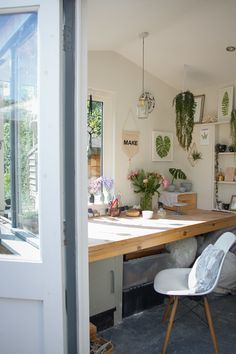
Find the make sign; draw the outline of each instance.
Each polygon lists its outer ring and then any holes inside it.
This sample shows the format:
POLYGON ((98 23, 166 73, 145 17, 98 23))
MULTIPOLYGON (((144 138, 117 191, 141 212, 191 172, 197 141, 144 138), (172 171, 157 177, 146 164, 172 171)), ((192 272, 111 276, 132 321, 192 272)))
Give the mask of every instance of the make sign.
POLYGON ((122 146, 125 153, 128 156, 129 160, 135 155, 138 153, 139 149, 139 143, 140 135, 139 131, 131 131, 123 130, 122 133, 122 146))

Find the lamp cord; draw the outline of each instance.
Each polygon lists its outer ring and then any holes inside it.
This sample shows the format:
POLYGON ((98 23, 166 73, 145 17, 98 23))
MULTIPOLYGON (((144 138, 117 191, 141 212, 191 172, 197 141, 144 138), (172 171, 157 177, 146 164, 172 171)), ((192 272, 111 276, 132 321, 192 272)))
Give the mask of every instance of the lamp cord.
POLYGON ((182 92, 186 91, 186 78, 187 66, 188 65, 184 64, 183 77, 182 88, 182 92))
POLYGON ((144 37, 141 39, 143 39, 143 43, 142 54, 142 67, 143 65, 142 74, 142 93, 144 96, 144 37))

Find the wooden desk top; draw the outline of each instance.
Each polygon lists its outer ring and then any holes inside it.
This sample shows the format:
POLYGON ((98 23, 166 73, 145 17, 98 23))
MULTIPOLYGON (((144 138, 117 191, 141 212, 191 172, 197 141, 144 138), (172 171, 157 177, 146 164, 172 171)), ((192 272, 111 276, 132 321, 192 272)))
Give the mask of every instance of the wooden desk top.
POLYGON ((89 250, 89 261, 92 262, 116 256, 138 251, 156 246, 163 245, 175 241, 213 231, 236 225, 236 213, 229 213, 196 209, 187 211, 182 215, 176 215, 174 212, 168 213, 165 219, 154 218, 147 221, 141 217, 110 217, 106 216, 97 218, 89 219, 88 224, 89 250))

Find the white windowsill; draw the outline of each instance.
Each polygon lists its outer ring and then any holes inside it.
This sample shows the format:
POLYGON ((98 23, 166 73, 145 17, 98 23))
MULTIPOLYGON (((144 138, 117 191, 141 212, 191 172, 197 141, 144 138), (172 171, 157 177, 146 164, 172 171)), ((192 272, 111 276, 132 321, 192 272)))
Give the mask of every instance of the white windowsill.
MULTIPOLYGON (((15 234, 13 229, 11 229, 10 225, 3 224, 0 220, 1 235, 0 233, 1 242, 2 246, 3 246, 13 254, 0 254, 0 258, 2 259, 13 260, 23 260, 36 261, 40 260, 40 253, 39 249, 29 240, 31 239, 30 234, 28 236, 25 236, 25 240, 21 237, 19 237, 15 234)), ((34 237, 34 241, 36 241, 37 237, 34 237)))

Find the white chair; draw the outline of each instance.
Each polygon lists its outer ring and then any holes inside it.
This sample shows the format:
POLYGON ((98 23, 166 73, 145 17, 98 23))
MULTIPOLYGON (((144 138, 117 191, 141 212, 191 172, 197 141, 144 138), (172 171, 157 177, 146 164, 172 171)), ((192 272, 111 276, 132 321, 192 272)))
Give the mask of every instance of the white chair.
POLYGON ((162 271, 157 274, 154 280, 154 289, 159 293, 169 296, 169 301, 166 307, 163 317, 163 322, 165 322, 169 316, 169 321, 165 338, 162 351, 162 354, 166 353, 167 348, 177 308, 179 297, 184 296, 202 296, 204 305, 205 313, 208 323, 214 347, 215 353, 219 353, 215 332, 207 298, 207 294, 213 291, 218 282, 225 257, 230 248, 236 240, 236 236, 230 232, 224 232, 215 243, 214 245, 209 245, 196 260, 192 268, 181 268, 167 269, 162 271))

